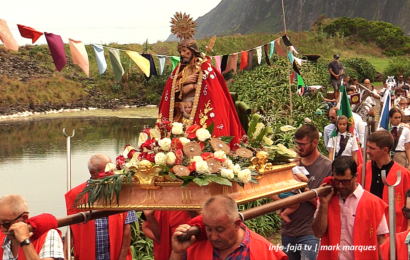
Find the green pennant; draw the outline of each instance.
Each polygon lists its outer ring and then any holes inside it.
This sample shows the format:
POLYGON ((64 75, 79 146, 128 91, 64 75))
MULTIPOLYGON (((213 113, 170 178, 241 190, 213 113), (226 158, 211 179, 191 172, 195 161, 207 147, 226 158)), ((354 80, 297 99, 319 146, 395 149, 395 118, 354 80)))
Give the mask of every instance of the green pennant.
MULTIPOLYGON (((340 105, 339 111, 338 109, 337 112, 337 116, 339 116, 343 115, 347 117, 351 126, 350 133, 354 127, 354 122, 353 115, 351 110, 350 103, 345 86, 341 86, 340 89, 341 100, 339 105, 340 105)), ((336 128, 335 128, 330 137, 333 137, 337 135, 336 128)))
POLYGON ((172 70, 174 70, 180 61, 180 57, 176 56, 171 56, 172 66, 172 70))

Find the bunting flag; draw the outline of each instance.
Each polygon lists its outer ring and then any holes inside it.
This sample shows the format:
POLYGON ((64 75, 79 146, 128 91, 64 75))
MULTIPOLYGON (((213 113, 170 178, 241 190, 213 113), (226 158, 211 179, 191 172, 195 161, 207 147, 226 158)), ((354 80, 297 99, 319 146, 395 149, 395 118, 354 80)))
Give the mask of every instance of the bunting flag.
POLYGON ((162 75, 164 70, 166 57, 165 55, 158 55, 159 65, 159 69, 160 75, 162 75))
POLYGON ((295 57, 292 55, 297 64, 300 64, 298 65, 302 66, 302 63, 305 62, 306 62, 306 61, 299 58, 295 57))
POLYGON ((308 89, 303 80, 301 76, 298 73, 297 78, 297 85, 298 83, 297 92, 298 94, 303 95, 308 92, 308 89))
POLYGON ((259 65, 261 64, 262 56, 262 47, 260 46, 256 48, 257 56, 258 63, 259 65))
POLYGON ((269 65, 267 66, 271 66, 270 60, 268 54, 268 44, 266 44, 263 46, 264 50, 265 57, 266 63, 269 65))
POLYGON ((288 56, 289 59, 292 64, 294 62, 294 58, 292 54, 292 51, 289 51, 288 56))
POLYGON ((383 107, 381 112, 379 124, 377 129, 382 128, 388 131, 389 129, 389 112, 391 108, 391 103, 390 87, 388 87, 385 91, 383 98, 383 107))
POLYGON ((104 53, 104 49, 102 45, 98 45, 94 44, 91 46, 93 46, 94 52, 96 56, 97 64, 99 69, 99 73, 102 74, 106 71, 107 67, 107 65, 104 53))
POLYGON ((8 26, 6 21, 2 19, 0 19, 0 39, 3 43, 5 49, 6 49, 14 51, 18 51, 19 47, 8 26))
POLYGON ((72 39, 69 39, 69 46, 72 58, 73 63, 77 65, 83 70, 87 77, 89 77, 89 61, 87 52, 84 43, 80 41, 76 41, 72 39))
POLYGON ((149 61, 149 76, 145 76, 147 81, 149 81, 149 80, 153 75, 156 76, 158 75, 157 72, 155 64, 153 58, 151 54, 142 54, 142 58, 143 57, 149 61))
POLYGON ((221 72, 221 56, 216 56, 212 57, 216 60, 215 61, 217 71, 221 72))
POLYGON ((248 55, 247 51, 242 51, 241 54, 240 68, 240 72, 241 71, 247 67, 248 61, 248 55))
POLYGON ((286 56, 286 55, 282 49, 280 45, 280 38, 275 41, 277 52, 278 55, 282 56, 286 56))
POLYGON ((32 40, 32 44, 34 44, 43 34, 43 33, 36 30, 30 27, 18 24, 17 24, 20 34, 23 38, 33 39, 32 40))
POLYGON ((295 71, 293 71, 290 77, 291 84, 293 84, 294 79, 298 78, 297 77, 297 75, 295 71))
POLYGON ((45 32, 44 34, 54 62, 55 66, 58 71, 61 71, 67 63, 65 53, 64 44, 62 40, 61 36, 50 33, 45 32))
POLYGON ((272 58, 273 52, 274 54, 275 41, 275 40, 271 42, 270 45, 270 49, 269 58, 272 58))
POLYGON ((180 61, 180 57, 176 56, 171 56, 172 68, 172 70, 174 70, 180 61))
POLYGON ((221 71, 225 71, 226 69, 229 55, 223 55, 221 63, 221 71))
POLYGON ((283 35, 282 37, 283 43, 286 44, 284 45, 288 47, 292 46, 292 44, 287 36, 288 35, 283 35))
MULTIPOLYGON (((134 51, 126 51, 126 53, 134 62, 141 70, 149 80, 150 77, 150 62, 149 60, 138 53, 134 51)), ((119 56, 119 52, 118 55, 118 61, 120 62, 119 56)), ((122 66, 121 67, 122 69, 122 66)))
POLYGON ((294 47, 295 46, 290 46, 290 48, 295 54, 299 54, 294 47))
POLYGON ((293 69, 297 74, 301 75, 301 74, 298 67, 297 66, 295 61, 293 61, 293 69))
MULTIPOLYGON (((108 48, 110 58, 114 73, 116 82, 118 83, 122 80, 121 79, 124 74, 124 70, 122 64, 121 65, 120 53, 118 49, 108 48)), ((129 55, 128 53, 129 51, 125 52, 129 55)), ((131 59, 133 58, 130 55, 131 59)))
MULTIPOLYGON (((352 110, 351 112, 350 102, 347 93, 346 88, 343 84, 340 88, 340 99, 337 106, 338 110, 337 112, 337 116, 339 116, 343 115, 347 117, 351 126, 349 130, 349 132, 354 134, 355 123, 353 117, 352 110)), ((334 130, 331 135, 330 137, 333 137, 337 135, 337 134, 336 130, 334 130)))
POLYGON ((221 73, 224 74, 232 70, 234 71, 233 74, 234 75, 236 74, 237 70, 238 54, 239 53, 235 53, 231 54, 227 65, 225 70, 221 73))
POLYGON ((248 57, 247 59, 248 63, 246 69, 248 70, 252 70, 253 60, 254 50, 252 49, 253 50, 249 50, 248 53, 248 57))

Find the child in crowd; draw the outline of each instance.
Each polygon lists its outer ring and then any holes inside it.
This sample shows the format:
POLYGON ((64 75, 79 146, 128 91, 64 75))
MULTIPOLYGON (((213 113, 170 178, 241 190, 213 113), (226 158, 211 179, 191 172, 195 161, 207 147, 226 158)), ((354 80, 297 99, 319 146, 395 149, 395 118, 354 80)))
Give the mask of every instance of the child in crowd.
POLYGON ((342 155, 345 156, 351 156, 357 162, 357 156, 358 146, 356 138, 352 134, 348 133, 348 129, 350 129, 349 119, 343 115, 338 118, 336 122, 336 126, 337 136, 332 137, 329 141, 327 147, 329 150, 329 159, 333 161, 336 158, 342 155))
MULTIPOLYGON (((304 182, 308 183, 309 181, 308 177, 309 173, 304 166, 300 166, 300 158, 298 154, 296 152, 296 156, 293 162, 294 163, 298 165, 292 168, 292 170, 294 179, 300 182, 304 182)), ((296 211, 299 208, 300 204, 295 204, 283 209, 279 210, 278 213, 287 223, 291 222, 289 215, 296 211)), ((293 191, 285 192, 278 195, 274 195, 271 197, 273 200, 277 200, 286 198, 293 195, 297 194, 301 191, 299 190, 295 190, 293 191)), ((288 150, 292 150, 294 149, 290 149, 288 150)))

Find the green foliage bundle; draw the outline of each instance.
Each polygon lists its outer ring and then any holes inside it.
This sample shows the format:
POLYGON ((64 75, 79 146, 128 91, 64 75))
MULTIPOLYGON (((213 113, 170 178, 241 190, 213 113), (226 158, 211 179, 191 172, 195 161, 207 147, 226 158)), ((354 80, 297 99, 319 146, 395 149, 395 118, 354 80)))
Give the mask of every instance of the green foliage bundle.
MULTIPOLYGON (((288 84, 289 84, 286 59, 278 59, 271 67, 264 65, 257 67, 250 71, 239 72, 234 81, 229 87, 231 91, 239 93, 239 100, 243 101, 255 111, 261 111, 264 115, 268 124, 272 127, 273 139, 276 143, 280 143, 288 147, 294 147, 293 138, 293 133, 286 132, 282 132, 279 127, 291 124, 289 90, 288 84)), ((293 126, 297 128, 304 123, 305 118, 311 119, 312 124, 322 133, 324 126, 328 124, 328 120, 322 110, 323 110, 322 101, 322 96, 318 93, 311 96, 301 96, 297 94, 297 82, 293 82, 292 87, 293 121, 293 126)), ((306 85, 322 85, 327 86, 329 81, 329 76, 326 62, 321 62, 317 63, 305 63, 300 70, 301 74, 306 85)), ((325 153, 326 149, 321 141, 319 144, 319 150, 325 153)))
POLYGON ((378 21, 368 21, 362 18, 354 18, 342 17, 332 21, 323 28, 323 31, 332 37, 337 36, 347 37, 351 35, 351 39, 367 43, 374 42, 376 43, 378 47, 384 50, 384 54, 389 56, 402 55, 410 52, 410 39, 406 36, 401 28, 386 22, 378 21))
POLYGON ((133 259, 142 260, 153 260, 154 258, 153 247, 153 241, 147 238, 143 232, 142 231, 142 221, 140 220, 141 212, 137 212, 138 221, 131 224, 131 247, 132 257, 133 259))
POLYGON ((373 82, 376 74, 376 68, 367 60, 363 58, 352 58, 346 60, 342 62, 343 64, 347 69, 348 70, 344 72, 352 78, 358 78, 359 82, 363 82, 366 79, 370 79, 371 82, 373 82))
POLYGON ((405 57, 396 57, 389 60, 389 64, 387 68, 386 69, 385 68, 384 75, 389 76, 397 76, 402 74, 406 78, 410 76, 410 61, 405 57))

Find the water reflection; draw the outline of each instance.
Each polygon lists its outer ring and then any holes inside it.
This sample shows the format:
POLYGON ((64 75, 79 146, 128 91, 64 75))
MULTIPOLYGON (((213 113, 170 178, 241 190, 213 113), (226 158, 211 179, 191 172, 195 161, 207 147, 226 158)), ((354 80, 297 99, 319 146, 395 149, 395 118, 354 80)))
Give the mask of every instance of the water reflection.
POLYGON ((62 133, 62 129, 66 127, 66 131, 69 135, 75 129, 75 135, 71 140, 72 166, 72 188, 90 178, 87 168, 88 157, 97 152, 105 153, 113 159, 121 153, 125 144, 136 144, 138 136, 144 125, 154 125, 155 119, 137 119, 96 117, 82 118, 64 118, 38 119, 23 121, 9 121, 0 123, 0 196, 12 193, 19 194, 26 198, 29 204, 31 215, 47 212, 59 217, 66 215, 64 196, 66 189, 66 139, 62 133))

